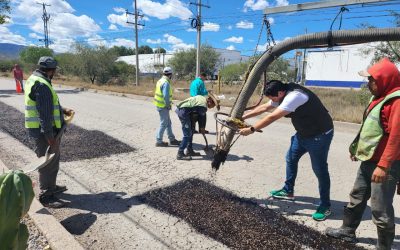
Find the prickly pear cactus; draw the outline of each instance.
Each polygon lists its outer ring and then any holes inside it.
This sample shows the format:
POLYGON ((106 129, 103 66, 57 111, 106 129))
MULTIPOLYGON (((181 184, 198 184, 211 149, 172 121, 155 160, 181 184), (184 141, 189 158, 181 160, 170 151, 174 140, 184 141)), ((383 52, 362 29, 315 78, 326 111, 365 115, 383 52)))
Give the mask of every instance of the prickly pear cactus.
POLYGON ((26 225, 20 224, 20 220, 28 211, 34 196, 31 179, 21 171, 11 171, 11 172, 0 175, 0 249, 7 249, 18 250, 27 248, 28 232, 26 225))

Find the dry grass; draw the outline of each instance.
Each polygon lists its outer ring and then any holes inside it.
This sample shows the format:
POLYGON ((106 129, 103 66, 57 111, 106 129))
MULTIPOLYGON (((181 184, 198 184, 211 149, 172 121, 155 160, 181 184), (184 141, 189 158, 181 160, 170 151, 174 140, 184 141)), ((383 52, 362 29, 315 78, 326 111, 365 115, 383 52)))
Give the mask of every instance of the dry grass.
MULTIPOLYGON (((329 111, 334 120, 339 121, 343 121, 356 123, 360 123, 365 106, 360 99, 361 91, 353 89, 314 88, 310 88, 315 93, 316 93, 329 111)), ((158 79, 145 79, 141 79, 139 87, 132 84, 122 86, 114 85, 98 85, 85 82, 76 77, 68 78, 60 76, 53 81, 55 82, 70 86, 108 91, 129 94, 133 94, 153 97, 155 85, 158 79)), ((207 84, 207 89, 212 89, 214 93, 224 95, 225 99, 221 101, 221 105, 229 107, 233 105, 236 98, 242 86, 236 85, 231 86, 222 84, 220 94, 218 90, 218 82, 211 82, 207 84)), ((188 92, 190 84, 190 82, 184 81, 173 81, 173 86, 175 90, 173 95, 175 100, 183 100, 189 96, 188 92)), ((258 87, 247 105, 251 106, 257 103, 260 97, 260 90, 258 87)), ((267 101, 265 97, 263 103, 267 101)))

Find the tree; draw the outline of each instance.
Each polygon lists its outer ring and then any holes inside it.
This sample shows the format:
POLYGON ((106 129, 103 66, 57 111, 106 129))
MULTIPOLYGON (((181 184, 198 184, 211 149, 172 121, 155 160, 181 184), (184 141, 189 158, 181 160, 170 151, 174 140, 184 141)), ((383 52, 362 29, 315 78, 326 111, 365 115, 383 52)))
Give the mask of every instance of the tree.
POLYGON ((103 46, 93 48, 86 45, 80 44, 76 44, 77 55, 80 67, 80 75, 85 78, 88 78, 93 85, 95 81, 101 84, 107 83, 112 77, 113 65, 116 60, 118 56, 114 51, 108 49, 103 46))
POLYGON ((147 45, 143 45, 145 46, 140 46, 138 49, 139 54, 153 54, 153 49, 147 45))
POLYGON ((6 14, 10 13, 11 9, 10 5, 10 1, 8 0, 0 0, 0 24, 3 24, 7 22, 7 19, 10 17, 6 14))
MULTIPOLYGON (((169 60, 169 64, 174 70, 177 74, 179 78, 187 78, 187 80, 193 79, 195 77, 196 67, 196 49, 193 48, 186 51, 179 51, 175 53, 173 57, 169 60)), ((219 54, 211 46, 207 45, 202 45, 200 52, 201 53, 200 62, 200 71, 205 73, 208 75, 212 75, 216 68, 216 66, 219 61, 219 54)))
POLYGON ((130 48, 123 46, 113 46, 110 50, 119 56, 124 56, 133 55, 135 54, 133 49, 131 48, 130 48))
POLYGON ((55 56, 55 58, 57 61, 60 68, 59 72, 64 75, 72 75, 76 76, 80 75, 81 69, 81 63, 77 55, 72 53, 63 53, 55 56))
MULTIPOLYGON (((400 41, 393 41, 391 42, 381 42, 374 48, 365 48, 361 49, 361 53, 367 54, 374 53, 374 56, 371 63, 377 62, 378 61, 382 58, 384 57, 388 57, 391 61, 396 62, 400 62, 400 41)), ((400 27, 400 13, 391 10, 391 14, 394 18, 393 23, 394 23, 396 27, 400 27)), ((367 23, 364 23, 360 26, 363 28, 374 28, 374 26, 367 23)))
POLYGON ((161 48, 158 48, 154 49, 154 53, 166 53, 166 50, 165 49, 160 47, 161 48))
MULTIPOLYGON (((295 73, 294 69, 291 69, 288 60, 281 58, 277 58, 267 69, 267 80, 280 80, 284 82, 288 82, 294 79, 294 75, 295 73)), ((223 68, 220 72, 220 76, 225 83, 232 84, 238 81, 242 81, 238 83, 241 83, 245 80, 245 76, 249 68, 249 65, 257 60, 257 57, 249 59, 249 62, 243 63, 231 64, 223 68)))
POLYGON ((248 63, 237 63, 235 64, 231 64, 226 66, 222 69, 220 70, 219 75, 219 76, 224 83, 227 83, 231 85, 236 81, 244 80, 243 79, 243 77, 248 68, 248 63))
POLYGON ((53 56, 53 52, 51 49, 42 47, 30 46, 21 51, 19 55, 21 60, 25 63, 32 64, 37 64, 38 61, 40 57, 45 56, 53 56))

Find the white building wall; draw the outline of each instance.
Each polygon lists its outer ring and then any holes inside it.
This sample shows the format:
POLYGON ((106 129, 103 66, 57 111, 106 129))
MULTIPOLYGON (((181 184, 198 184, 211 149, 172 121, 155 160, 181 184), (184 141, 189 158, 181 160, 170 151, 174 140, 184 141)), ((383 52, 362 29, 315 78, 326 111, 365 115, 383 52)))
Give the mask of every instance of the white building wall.
POLYGON ((307 55, 306 78, 305 85, 310 86, 350 87, 359 87, 366 82, 364 78, 358 75, 359 71, 367 68, 370 64, 373 56, 372 53, 365 55, 361 53, 360 49, 366 46, 372 46, 372 44, 358 44, 360 45, 355 45, 336 47, 332 50, 327 49, 321 50, 310 50, 307 55))

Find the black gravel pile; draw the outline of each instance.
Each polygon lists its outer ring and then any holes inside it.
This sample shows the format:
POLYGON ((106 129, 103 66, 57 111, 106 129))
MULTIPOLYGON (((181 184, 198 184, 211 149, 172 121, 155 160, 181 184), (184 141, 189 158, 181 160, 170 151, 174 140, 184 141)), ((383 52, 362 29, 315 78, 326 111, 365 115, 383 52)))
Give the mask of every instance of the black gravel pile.
MULTIPOLYGON (((116 154, 132 152, 136 149, 100 131, 94 130, 87 130, 73 124, 67 127, 66 133, 63 136, 61 150, 61 161, 67 162, 70 161, 75 161, 85 159, 90 159, 109 156, 116 154)), ((0 130, 1 130, 9 134, 33 150, 34 148, 34 142, 29 139, 28 133, 24 126, 24 114, 13 107, 1 102, 0 103, 0 130)))
POLYGON ((140 197, 143 202, 161 211, 172 215, 182 219, 194 227, 197 231, 214 239, 234 249, 355 249, 363 249, 352 244, 328 237, 312 229, 289 220, 277 213, 267 208, 263 208, 250 200, 238 197, 233 194, 204 181, 197 179, 189 179, 177 183, 172 186, 160 189, 154 190, 144 194, 140 197))

